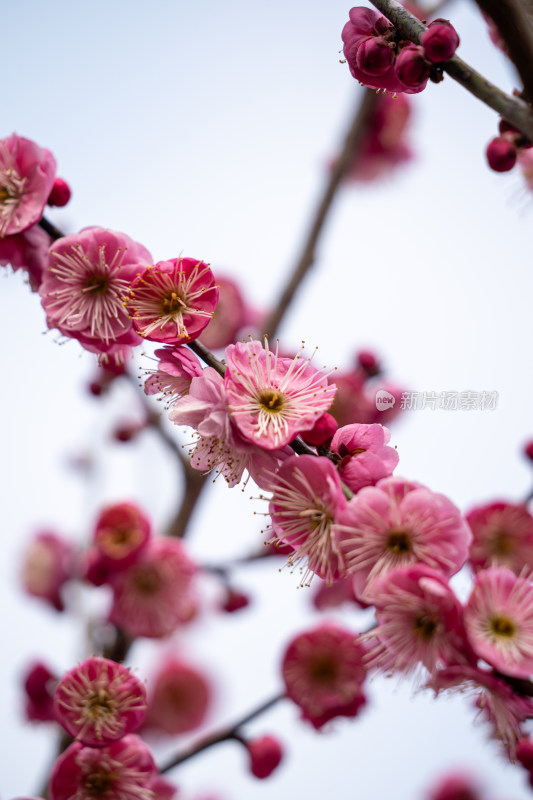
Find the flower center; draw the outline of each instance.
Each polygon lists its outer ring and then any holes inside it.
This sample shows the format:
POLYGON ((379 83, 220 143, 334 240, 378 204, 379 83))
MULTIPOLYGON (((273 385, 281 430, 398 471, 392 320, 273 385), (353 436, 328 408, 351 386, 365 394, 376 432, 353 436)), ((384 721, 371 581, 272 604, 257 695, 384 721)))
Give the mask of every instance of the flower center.
POLYGON ((106 530, 101 536, 101 541, 100 546, 112 555, 119 556, 127 552, 139 542, 141 535, 140 531, 135 528, 131 528, 127 525, 117 525, 117 526, 106 530))
POLYGON ((183 310, 186 306, 186 302, 179 296, 177 292, 173 290, 166 296, 161 299, 161 308, 163 315, 169 315, 183 310))
POLYGON ((278 413, 283 410, 284 402, 283 395, 278 394, 275 390, 266 390, 260 393, 258 400, 264 410, 270 413, 278 413))
POLYGON ((106 292, 108 287, 108 280, 106 276, 100 275, 91 275, 88 279, 85 288, 85 292, 89 294, 94 295, 102 294, 106 292))
POLYGON ((386 548, 395 554, 404 554, 411 551, 411 547, 409 535, 406 531, 399 530, 390 532, 386 542, 386 548))
POLYGON ((328 656, 321 656, 314 658, 310 666, 310 672, 314 681, 321 684, 329 684, 333 682, 337 676, 337 665, 335 661, 328 656))
POLYGON ((511 536, 504 530, 496 530, 493 534, 490 541, 490 549, 493 555, 500 556, 507 556, 512 554, 513 550, 513 541, 511 536))
POLYGON ((428 640, 432 638, 437 629, 437 621, 432 617, 424 616, 420 616, 414 619, 414 628, 415 632, 420 638, 428 640))
POLYGON ((114 705, 105 690, 97 690, 88 698, 87 705, 87 712, 90 719, 93 720, 112 715, 115 713, 114 705))
POLYGON ((515 626, 513 622, 508 618, 504 617, 493 617, 490 622, 491 629, 493 633, 499 636, 508 637, 512 637, 515 631, 515 626))
POLYGON ((139 592, 149 595, 157 592, 161 584, 161 579, 158 571, 152 567, 145 567, 138 570, 135 579, 135 585, 139 592))
POLYGON ((105 794, 110 789, 111 789, 114 782, 114 777, 113 773, 107 772, 100 772, 89 775, 84 782, 84 787, 92 796, 99 797, 105 794))

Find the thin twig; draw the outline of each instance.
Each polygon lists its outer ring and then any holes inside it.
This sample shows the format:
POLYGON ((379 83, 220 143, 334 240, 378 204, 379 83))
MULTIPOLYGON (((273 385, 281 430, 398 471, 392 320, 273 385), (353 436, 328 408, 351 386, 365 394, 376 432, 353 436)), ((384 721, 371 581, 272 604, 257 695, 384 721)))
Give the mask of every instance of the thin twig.
POLYGON ((44 217, 42 217, 38 224, 53 240, 56 240, 64 237, 66 235, 64 233, 51 223, 44 217))
POLYGON ((308 234, 304 242, 301 254, 277 303, 271 313, 264 326, 264 330, 271 338, 275 335, 297 291, 302 284, 304 278, 314 262, 316 248, 335 196, 344 176, 349 168, 363 136, 370 116, 379 101, 378 95, 373 91, 365 90, 361 100, 353 117, 342 149, 331 171, 329 179, 311 222, 308 234))
MULTIPOLYGON (((486 79, 472 67, 457 56, 453 56, 450 60, 442 64, 442 68, 455 80, 476 97, 497 112, 533 141, 533 109, 526 103, 520 99, 507 94, 486 79)), ((370 0, 374 6, 394 24, 402 36, 417 44, 427 27, 396 0, 370 0)))
POLYGON ((159 773, 165 773, 209 748, 215 745, 232 739, 243 740, 239 733, 240 729, 249 722, 272 707, 286 696, 283 694, 278 694, 245 716, 229 727, 202 740, 184 752, 172 758, 159 768, 159 773))

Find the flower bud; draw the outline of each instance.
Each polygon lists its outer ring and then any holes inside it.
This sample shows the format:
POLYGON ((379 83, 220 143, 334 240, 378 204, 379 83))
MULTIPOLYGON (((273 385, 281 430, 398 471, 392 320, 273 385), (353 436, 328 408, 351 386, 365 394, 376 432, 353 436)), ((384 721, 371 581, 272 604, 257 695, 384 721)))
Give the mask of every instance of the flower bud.
POLYGON ((490 168, 497 172, 503 172, 511 170, 515 165, 517 157, 517 150, 515 144, 504 137, 500 136, 493 139, 488 145, 486 149, 486 157, 490 168))
POLYGON ((275 770, 281 761, 283 756, 283 751, 279 740, 269 735, 249 741, 246 745, 250 758, 250 770, 255 777, 262 779, 269 777, 271 773, 275 770))
POLYGON ((336 421, 331 414, 324 412, 317 420, 314 426, 311 430, 305 431, 301 433, 301 437, 306 444, 314 446, 328 445, 337 429, 338 425, 336 421))
POLYGON ((47 202, 49 206, 63 207, 68 203, 71 197, 71 190, 67 182, 63 178, 56 177, 55 179, 49 196, 47 202))
POLYGON ((424 86, 429 76, 431 69, 431 64, 426 60, 424 50, 422 47, 414 45, 408 45, 400 51, 395 63, 395 72, 404 85, 412 89, 417 89, 424 86))
POLYGON ((228 613, 232 613, 248 606, 250 602, 249 597, 244 593, 234 589, 229 588, 225 599, 219 608, 228 613))
POLYGON ((370 378, 380 374, 381 370, 381 365, 377 356, 372 351, 362 350, 357 353, 357 363, 370 378))
POLYGON ((369 75, 374 76, 383 75, 392 65, 394 57, 394 53, 392 49, 383 38, 372 36, 362 41, 357 49, 356 58, 356 64, 361 71, 369 75))
POLYGON ((523 449, 524 454, 529 460, 533 462, 533 440, 529 440, 525 445, 523 449))
POLYGON ((438 19, 430 23, 427 30, 421 36, 420 43, 424 49, 426 58, 433 63, 441 63, 447 61, 452 58, 460 42, 457 32, 448 20, 438 19))

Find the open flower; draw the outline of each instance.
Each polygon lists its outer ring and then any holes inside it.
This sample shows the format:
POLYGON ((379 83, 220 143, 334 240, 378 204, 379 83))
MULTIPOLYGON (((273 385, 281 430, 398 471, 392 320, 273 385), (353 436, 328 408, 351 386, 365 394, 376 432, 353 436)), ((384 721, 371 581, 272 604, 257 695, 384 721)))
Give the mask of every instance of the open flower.
POLYGON ((336 716, 355 717, 366 701, 362 688, 366 675, 366 669, 363 662, 365 651, 360 641, 352 632, 332 624, 328 623, 298 635, 290 643, 285 653, 282 664, 282 674, 288 697, 301 708, 303 718, 308 720, 317 729, 336 716))
POLYGON ((184 344, 196 339, 212 318, 218 301, 218 291, 213 274, 207 263, 190 258, 178 258, 159 262, 142 272, 133 284, 128 297, 127 305, 132 317, 135 328, 142 337, 158 342, 184 344))
POLYGON ((149 696, 145 727, 173 735, 182 734, 193 730, 203 723, 211 700, 211 689, 204 675, 190 665, 175 657, 167 657, 161 665, 154 680, 149 696))
POLYGON ((87 349, 96 353, 105 354, 128 345, 135 345, 141 341, 135 332, 124 304, 125 296, 134 277, 151 262, 151 255, 142 245, 135 242, 124 234, 94 227, 57 240, 50 249, 49 265, 40 288, 41 299, 46 312, 48 326, 58 328, 64 335, 75 338, 87 349))
POLYGON ((528 580, 518 577, 510 570, 504 567, 494 567, 480 572, 476 575, 473 589, 465 609, 465 622, 472 647, 478 655, 502 673, 519 678, 528 678, 533 672, 533 584, 528 580))
POLYGON ((470 550, 469 560, 476 572, 491 566, 506 566, 518 575, 525 566, 533 570, 533 518, 525 505, 499 501, 475 507, 465 517, 474 535, 470 550))
POLYGON ((330 583, 345 574, 343 558, 334 536, 334 525, 340 510, 346 504, 339 479, 334 466, 328 458, 306 455, 289 457, 272 479, 270 487, 273 493, 269 508, 276 540, 291 545, 295 552, 289 556, 289 565, 298 564, 303 560, 307 562, 301 583, 308 584, 313 572, 330 583))
POLYGON ((353 574, 358 593, 364 599, 368 599, 372 593, 372 581, 396 567, 422 563, 449 577, 460 569, 466 558, 471 537, 471 532, 456 506, 444 495, 435 493, 416 483, 397 478, 385 478, 373 487, 365 487, 358 492, 340 513, 336 529, 348 572, 353 574))
POLYGON ((90 657, 64 675, 57 685, 54 704, 57 720, 73 738, 88 746, 99 747, 121 738, 137 729, 141 723, 146 711, 146 691, 141 681, 124 666, 105 658, 90 657))
POLYGON ((377 627, 369 633, 369 638, 374 644, 369 654, 368 665, 384 671, 397 670, 410 673, 421 663, 432 673, 439 666, 475 661, 470 655, 462 619, 462 607, 441 573, 420 564, 412 566, 395 568, 373 584, 373 599, 376 606, 377 627))
POLYGON ((150 782, 156 770, 152 756, 148 748, 139 737, 131 734, 105 747, 95 748, 86 746, 77 741, 72 744, 57 758, 52 770, 49 787, 50 800, 115 800, 155 800, 154 793, 150 787, 150 782))
POLYGON ((40 220, 54 181, 56 169, 56 162, 52 153, 28 139, 14 134, 0 141, 0 238, 22 233, 40 220))
POLYGON ((162 538, 150 539, 141 552, 137 561, 127 569, 110 576, 110 580, 114 593, 114 598, 109 620, 119 626, 132 637, 142 636, 156 638, 166 636, 173 632, 178 625, 189 620, 194 613, 195 605, 192 593, 192 580, 196 568, 186 553, 183 545, 179 540, 162 538))
POLYGON ((310 430, 318 419, 329 407, 333 401, 336 388, 334 384, 329 384, 326 376, 312 366, 309 359, 305 359, 298 355, 293 359, 280 357, 277 350, 271 353, 266 338, 263 347, 257 339, 228 346, 226 350, 227 367, 225 381, 229 409, 234 423, 243 437, 265 449, 272 450, 285 446, 301 431, 310 430))
POLYGON ((202 375, 203 369, 198 359, 188 347, 177 345, 168 345, 155 351, 154 355, 159 359, 157 370, 150 371, 149 377, 145 380, 144 390, 147 395, 161 394, 167 398, 168 405, 172 405, 175 400, 188 393, 192 378, 202 375))

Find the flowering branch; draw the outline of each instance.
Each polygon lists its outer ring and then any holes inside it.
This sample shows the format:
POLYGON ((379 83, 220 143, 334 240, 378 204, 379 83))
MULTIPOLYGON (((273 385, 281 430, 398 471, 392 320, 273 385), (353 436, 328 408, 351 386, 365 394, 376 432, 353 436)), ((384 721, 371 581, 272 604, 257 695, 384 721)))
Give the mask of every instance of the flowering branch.
POLYGON ((258 707, 234 724, 227 728, 204 739, 181 754, 172 758, 166 763, 159 767, 159 772, 163 774, 200 753, 215 745, 232 739, 242 741, 242 738, 239 733, 240 728, 272 707, 285 697, 281 692, 258 707))
POLYGON ((304 278, 315 260, 315 250, 324 225, 332 205, 333 200, 343 178, 352 162, 354 155, 357 151, 369 119, 378 101, 377 95, 373 91, 366 90, 353 118, 340 154, 331 171, 330 178, 323 195, 318 205, 300 256, 279 299, 264 326, 265 331, 270 337, 275 334, 287 310, 304 278))
MULTIPOLYGON (((442 64, 442 68, 455 80, 476 97, 497 112, 533 141, 533 111, 529 105, 519 98, 508 95, 485 78, 473 68, 461 59, 454 55, 450 60, 442 64)), ((396 0, 371 0, 372 4, 393 23, 403 36, 416 44, 420 43, 420 37, 427 29, 425 25, 396 0)))

